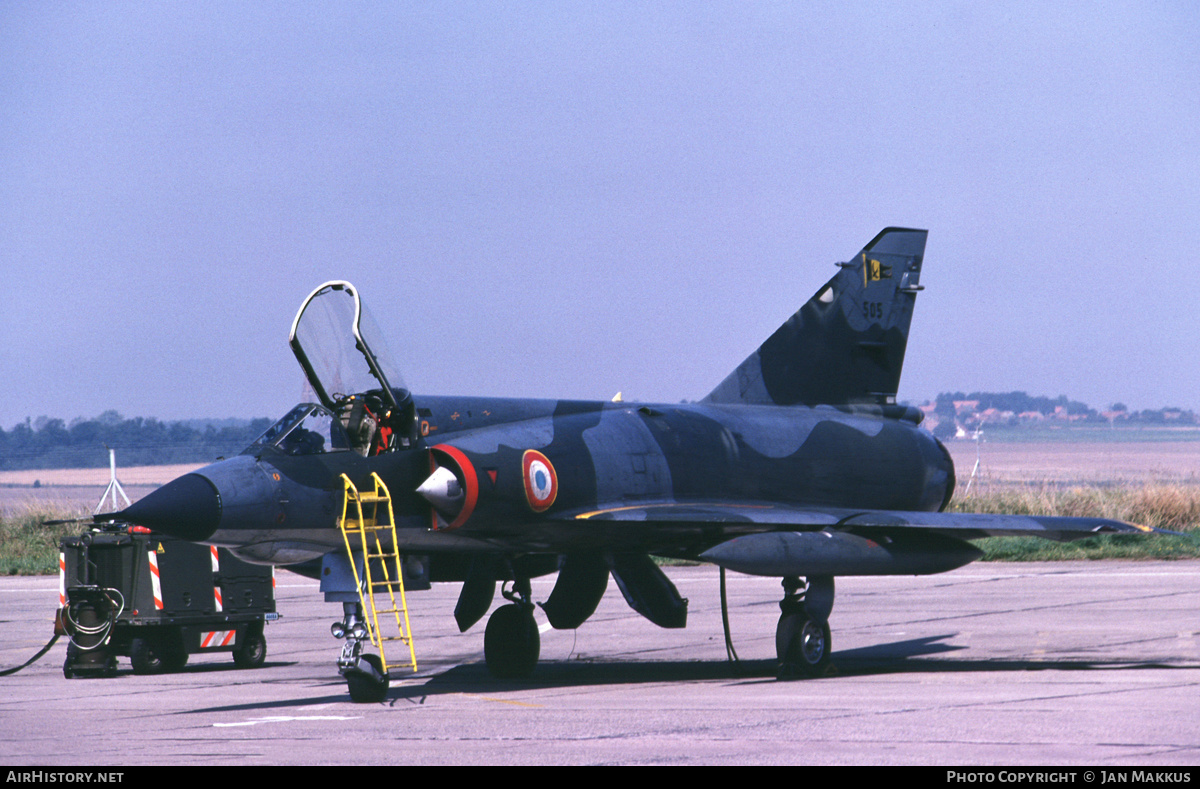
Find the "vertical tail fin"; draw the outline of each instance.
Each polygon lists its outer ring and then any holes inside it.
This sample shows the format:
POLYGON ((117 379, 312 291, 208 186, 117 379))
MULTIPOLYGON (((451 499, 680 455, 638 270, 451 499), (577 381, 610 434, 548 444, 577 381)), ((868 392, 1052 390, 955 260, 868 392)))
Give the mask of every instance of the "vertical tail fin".
POLYGON ((858 403, 886 405, 895 402, 916 294, 928 231, 889 227, 881 232, 851 261, 838 264, 842 269, 784 324, 703 400, 711 403, 835 405, 858 403))

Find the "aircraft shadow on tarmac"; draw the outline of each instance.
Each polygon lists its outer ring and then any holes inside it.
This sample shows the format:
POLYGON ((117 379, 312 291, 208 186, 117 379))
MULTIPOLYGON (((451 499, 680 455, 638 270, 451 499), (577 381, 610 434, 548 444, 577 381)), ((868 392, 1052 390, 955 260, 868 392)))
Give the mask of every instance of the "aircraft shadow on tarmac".
MULTIPOLYGON (((546 661, 540 664, 536 674, 530 679, 506 681, 493 678, 482 661, 459 665, 435 675, 413 681, 400 680, 390 688, 386 703, 393 705, 402 702, 421 704, 428 697, 472 692, 484 694, 511 691, 647 683, 725 681, 740 683, 777 682, 774 660, 708 661, 632 661, 615 659, 611 662, 584 660, 546 661)), ((890 674, 970 672, 993 673, 999 672, 1123 670, 1134 669, 1195 669, 1195 663, 1160 663, 1136 660, 1032 659, 983 659, 925 658, 960 651, 968 648, 944 643, 956 634, 944 634, 834 652, 829 671, 823 678, 799 680, 793 683, 798 690, 808 683, 890 674)), ((219 712, 265 710, 337 702, 351 703, 343 691, 328 696, 212 707, 191 712, 219 712)), ((329 686, 341 686, 340 677, 330 676, 329 686)))

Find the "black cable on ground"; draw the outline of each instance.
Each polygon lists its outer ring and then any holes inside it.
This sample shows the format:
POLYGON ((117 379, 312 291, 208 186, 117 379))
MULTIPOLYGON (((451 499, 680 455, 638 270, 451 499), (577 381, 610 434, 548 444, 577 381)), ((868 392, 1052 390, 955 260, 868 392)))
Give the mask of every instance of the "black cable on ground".
POLYGON ((726 585, 726 572, 724 567, 720 567, 720 590, 722 617, 727 655, 727 659, 735 664, 739 664, 740 662, 733 645, 729 624, 726 585))
POLYGON ((5 676, 13 674, 30 665, 38 660, 42 657, 52 648, 59 638, 59 634, 55 634, 51 639, 48 644, 43 647, 37 654, 25 663, 17 667, 0 671, 0 676, 5 676))

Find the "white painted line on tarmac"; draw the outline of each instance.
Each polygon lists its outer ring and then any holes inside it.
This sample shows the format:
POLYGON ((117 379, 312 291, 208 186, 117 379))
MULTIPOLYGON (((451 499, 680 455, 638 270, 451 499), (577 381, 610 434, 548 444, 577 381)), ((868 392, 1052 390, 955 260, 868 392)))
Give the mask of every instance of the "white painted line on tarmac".
POLYGON ((234 723, 214 723, 213 727, 230 727, 253 726, 265 723, 274 723, 304 721, 342 721, 359 719, 363 716, 269 716, 264 718, 260 718, 234 723))

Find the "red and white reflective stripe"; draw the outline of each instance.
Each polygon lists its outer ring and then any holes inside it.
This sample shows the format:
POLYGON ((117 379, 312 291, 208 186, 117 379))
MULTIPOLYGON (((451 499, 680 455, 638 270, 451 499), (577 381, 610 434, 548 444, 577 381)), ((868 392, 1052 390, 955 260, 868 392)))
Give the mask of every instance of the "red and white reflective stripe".
POLYGON ((150 573, 152 584, 152 588, 155 606, 159 610, 163 610, 164 606, 162 596, 159 570, 155 551, 152 549, 148 551, 150 573))
POLYGON ((66 569, 65 564, 65 553, 60 551, 59 560, 60 582, 60 606, 65 606, 67 601, 65 586, 65 573, 66 569))
POLYGON ((206 632, 201 634, 201 648, 229 646, 234 640, 236 634, 236 630, 232 631, 218 631, 206 632))
POLYGON ((214 585, 213 590, 215 611, 219 612, 223 611, 223 603, 220 589, 216 582, 219 569, 218 548, 215 546, 210 546, 212 571, 214 575, 214 585))

